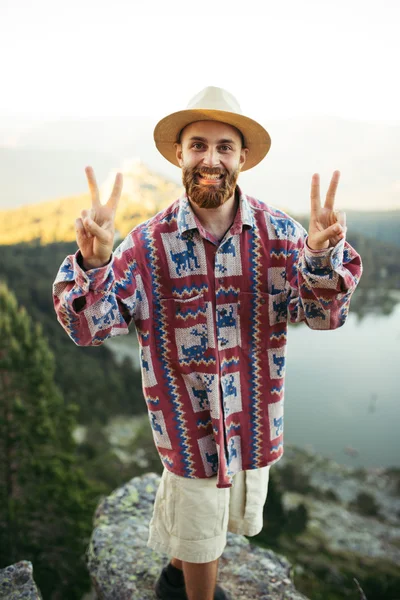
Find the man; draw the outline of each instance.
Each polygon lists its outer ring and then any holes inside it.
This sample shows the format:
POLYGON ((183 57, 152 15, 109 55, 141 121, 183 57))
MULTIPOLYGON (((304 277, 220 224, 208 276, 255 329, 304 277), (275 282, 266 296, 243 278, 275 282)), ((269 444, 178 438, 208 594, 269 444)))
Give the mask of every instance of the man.
POLYGON ((86 169, 93 205, 76 220, 78 251, 64 260, 54 284, 54 301, 58 319, 77 345, 99 345, 111 336, 127 333, 129 324, 134 321, 139 341, 144 392, 155 443, 164 467, 150 524, 149 547, 173 557, 155 585, 158 598, 220 599, 229 597, 216 583, 218 560, 225 546, 227 530, 253 537, 262 529, 263 506, 267 496, 269 469, 283 454, 283 407, 287 322, 305 322, 311 329, 335 329, 345 323, 351 296, 362 273, 360 256, 345 240, 345 223, 340 224, 333 205, 340 172, 334 172, 323 208, 320 203, 318 174, 313 176, 311 190, 311 216, 308 234, 301 225, 283 212, 245 195, 236 183, 239 173, 258 164, 270 149, 270 137, 262 126, 242 114, 236 101, 227 91, 213 87, 202 90, 185 109, 160 120, 154 132, 156 146, 166 159, 181 168, 185 192, 173 205, 133 230, 113 253, 114 219, 122 186, 122 176, 118 173, 111 198, 102 206, 92 168, 86 169))

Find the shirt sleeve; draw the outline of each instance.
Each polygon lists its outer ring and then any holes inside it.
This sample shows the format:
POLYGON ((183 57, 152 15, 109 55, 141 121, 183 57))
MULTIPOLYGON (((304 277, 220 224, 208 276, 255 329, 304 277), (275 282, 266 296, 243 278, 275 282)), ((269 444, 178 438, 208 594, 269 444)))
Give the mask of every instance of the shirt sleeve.
POLYGON ((82 257, 79 250, 73 255, 67 256, 60 267, 53 285, 53 302, 58 320, 72 340, 80 346, 100 345, 107 339, 113 336, 129 333, 128 326, 135 317, 138 291, 137 284, 137 266, 134 256, 134 248, 129 235, 113 253, 108 264, 103 267, 84 271, 81 265, 82 257))
POLYGON ((344 238, 335 246, 320 251, 312 250, 307 246, 308 236, 307 231, 296 221, 297 233, 288 240, 287 253, 287 280, 289 288, 288 307, 289 319, 291 323, 304 322, 312 329, 335 329, 343 325, 347 318, 351 297, 354 292, 362 274, 362 264, 361 257, 344 238))

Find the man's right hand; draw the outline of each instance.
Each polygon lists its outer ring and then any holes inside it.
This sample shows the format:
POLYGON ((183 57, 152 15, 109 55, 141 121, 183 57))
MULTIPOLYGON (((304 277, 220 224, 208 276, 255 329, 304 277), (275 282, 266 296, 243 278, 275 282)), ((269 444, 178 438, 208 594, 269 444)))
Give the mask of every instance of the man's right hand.
POLYGON ((115 228, 114 223, 117 206, 122 192, 123 178, 121 173, 117 173, 113 189, 110 198, 106 204, 102 205, 100 201, 99 192, 94 173, 92 167, 86 167, 85 171, 88 180, 92 201, 92 206, 90 210, 82 210, 81 214, 81 218, 76 219, 75 223, 77 243, 81 252, 83 259, 83 266, 85 270, 101 267, 108 263, 113 250, 114 234, 115 228))

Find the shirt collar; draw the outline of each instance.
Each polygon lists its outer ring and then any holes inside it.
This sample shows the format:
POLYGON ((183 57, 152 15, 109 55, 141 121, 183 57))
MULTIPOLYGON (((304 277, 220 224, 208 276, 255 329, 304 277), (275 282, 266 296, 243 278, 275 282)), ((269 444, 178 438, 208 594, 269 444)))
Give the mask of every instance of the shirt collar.
MULTIPOLYGON (((197 221, 185 191, 182 195, 179 199, 179 203, 177 217, 178 230, 181 235, 190 230, 198 229, 197 221)), ((232 228, 232 234, 241 233, 244 225, 251 227, 255 226, 253 211, 252 211, 246 196, 241 190, 239 186, 236 187, 239 195, 239 206, 232 228)))
POLYGON ((255 222, 254 215, 246 195, 244 194, 239 186, 237 186, 237 190, 239 195, 239 209, 237 215, 238 218, 235 219, 234 226, 235 231, 233 233, 241 232, 244 225, 248 226, 252 228, 255 226, 255 222))

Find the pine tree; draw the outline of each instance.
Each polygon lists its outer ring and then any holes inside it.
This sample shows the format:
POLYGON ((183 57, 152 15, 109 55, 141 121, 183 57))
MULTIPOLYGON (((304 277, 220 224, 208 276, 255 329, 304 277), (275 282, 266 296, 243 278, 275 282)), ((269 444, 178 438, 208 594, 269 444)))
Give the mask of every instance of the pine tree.
POLYGON ((0 283, 0 569, 24 559, 32 561, 35 580, 45 600, 78 599, 90 588, 90 582, 85 563, 85 553, 92 527, 92 517, 98 498, 99 491, 86 481, 82 470, 78 468, 72 431, 76 423, 76 405, 65 405, 61 394, 54 382, 54 359, 39 325, 33 325, 25 309, 18 307, 15 297, 4 284, 0 283))

